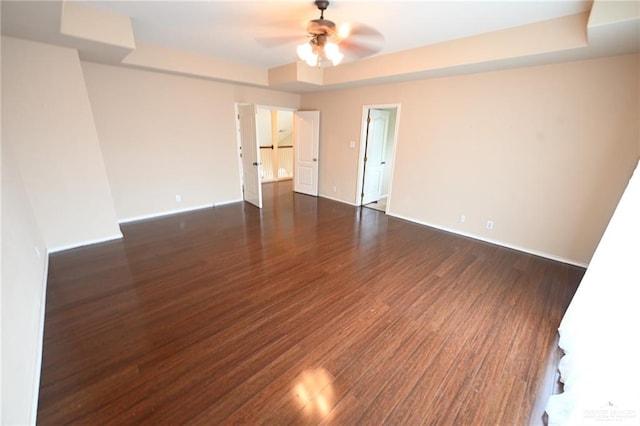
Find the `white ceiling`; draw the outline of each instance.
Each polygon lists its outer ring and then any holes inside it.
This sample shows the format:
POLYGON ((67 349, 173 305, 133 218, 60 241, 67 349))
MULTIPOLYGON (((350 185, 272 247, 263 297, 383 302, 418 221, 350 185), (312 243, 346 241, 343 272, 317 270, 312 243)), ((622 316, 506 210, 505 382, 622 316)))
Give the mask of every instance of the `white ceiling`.
MULTIPOLYGON (((306 23, 320 15, 312 0, 217 1, 97 0, 1 0, 1 34, 78 49, 80 59, 108 64, 181 74, 221 81, 267 87, 297 93, 486 71, 640 52, 640 0, 543 0, 527 1, 517 0, 375 1, 337 0, 331 3, 324 16, 339 25, 346 22, 375 29, 381 37, 372 40, 380 43, 377 54, 361 59, 347 56, 340 66, 309 69, 296 62, 296 45, 307 40, 306 23), (286 43, 271 43, 284 38, 286 43)), ((367 38, 351 37, 345 41, 367 42, 367 38)))
MULTIPOLYGON (((296 61, 295 44, 305 41, 306 21, 319 17, 319 12, 311 0, 289 1, 90 1, 93 5, 131 17, 136 42, 142 42, 211 56, 247 65, 268 68, 296 61), (293 37, 288 43, 273 47, 264 45, 266 40, 280 37, 293 37)), ((502 29, 584 12, 590 9, 592 2, 579 0, 528 1, 514 0, 488 1, 477 0, 467 1, 358 1, 332 1, 324 16, 339 25, 344 22, 365 24, 379 31, 384 38, 379 55, 385 54, 502 29)))

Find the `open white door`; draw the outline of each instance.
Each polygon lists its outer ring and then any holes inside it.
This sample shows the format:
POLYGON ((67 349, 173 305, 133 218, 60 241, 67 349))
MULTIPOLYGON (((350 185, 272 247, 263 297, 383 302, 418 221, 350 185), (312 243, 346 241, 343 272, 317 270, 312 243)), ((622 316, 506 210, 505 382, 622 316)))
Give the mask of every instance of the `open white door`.
POLYGON ((314 196, 318 195, 319 124, 320 115, 320 111, 299 111, 294 114, 294 191, 314 196))
POLYGON ((261 165, 260 162, 256 120, 257 111, 255 105, 239 105, 238 110, 242 163, 243 196, 244 200, 262 209, 261 165))
POLYGON ((370 109, 369 116, 365 154, 364 175, 362 197, 362 204, 367 204, 381 199, 385 194, 382 193, 383 179, 384 177, 387 139, 389 123, 389 111, 374 109, 370 109))

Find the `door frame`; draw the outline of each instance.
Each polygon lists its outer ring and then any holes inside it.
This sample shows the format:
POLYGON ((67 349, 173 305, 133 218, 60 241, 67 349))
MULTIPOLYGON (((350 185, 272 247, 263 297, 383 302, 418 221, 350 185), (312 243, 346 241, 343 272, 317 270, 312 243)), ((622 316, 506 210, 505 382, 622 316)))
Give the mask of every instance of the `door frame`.
POLYGON ((316 197, 319 197, 319 190, 320 186, 319 182, 320 160, 320 120, 321 110, 299 110, 294 113, 293 121, 294 141, 294 165, 293 182, 294 192, 300 193, 316 197), (311 114, 314 116, 311 120, 315 122, 312 145, 313 177, 314 183, 310 192, 306 192, 300 183, 300 175, 297 173, 301 164, 299 160, 300 150, 300 132, 298 120, 306 120, 301 114, 311 114))
POLYGON ((239 106, 243 105, 247 105, 250 103, 240 102, 234 102, 234 119, 236 131, 236 155, 238 163, 239 179, 239 200, 244 201, 243 189, 244 175, 244 168, 242 163, 241 136, 240 124, 239 115, 239 106))
MULTIPOLYGON (((299 109, 293 108, 273 106, 270 106, 262 104, 256 104, 256 111, 261 109, 270 111, 271 115, 275 111, 276 113, 281 112, 291 112, 293 116, 299 109)), ((275 173, 276 176, 272 182, 265 182, 270 183, 280 181, 277 177, 277 167, 275 173)), ((295 145, 294 138, 292 136, 292 144, 295 145)), ((292 128, 294 124, 294 120, 292 116, 292 128)), ((275 149, 277 153, 277 147, 273 149, 275 149)), ((295 178, 293 177, 290 179, 292 180, 295 178)), ((295 151, 295 146, 293 148, 295 151)), ((264 181, 260 183, 265 183, 264 181)), ((295 170, 292 172, 295 173, 295 170)), ((273 128, 272 131, 273 133, 273 128)))
POLYGON ((260 165, 261 167, 260 159, 259 144, 257 128, 257 105, 249 103, 237 103, 235 104, 236 116, 236 121, 238 152, 238 156, 240 171, 240 197, 243 202, 247 202, 254 205, 260 209, 262 208, 262 182, 260 176, 260 165), (258 187, 257 191, 258 195, 258 203, 256 204, 246 199, 245 194, 245 181, 244 176, 245 172, 244 165, 245 153, 242 149, 243 142, 240 117, 240 107, 252 107, 253 113, 255 141, 256 156, 255 161, 253 164, 258 167, 256 172, 258 177, 257 181, 258 187))
MULTIPOLYGON (((243 174, 244 172, 241 155, 241 138, 239 118, 239 106, 244 105, 250 105, 253 103, 247 102, 236 102, 234 104, 234 118, 236 129, 236 148, 238 164, 239 178, 239 200, 244 201, 243 190, 243 174)), ((287 111, 294 113, 300 109, 297 108, 293 108, 278 106, 273 106, 255 103, 256 110, 260 108, 272 110, 287 111)), ((262 182, 260 182, 261 186, 262 182)))
POLYGON ((363 181, 365 164, 364 160, 368 126, 367 119, 370 109, 381 109, 388 110, 395 109, 395 122, 393 132, 392 151, 391 155, 392 161, 391 167, 389 171, 388 192, 385 212, 389 211, 391 205, 392 195, 392 187, 394 170, 396 161, 396 157, 401 107, 401 103, 393 103, 391 104, 373 104, 363 105, 362 109, 361 130, 360 143, 358 157, 358 164, 355 206, 362 206, 361 195, 363 188, 363 181))

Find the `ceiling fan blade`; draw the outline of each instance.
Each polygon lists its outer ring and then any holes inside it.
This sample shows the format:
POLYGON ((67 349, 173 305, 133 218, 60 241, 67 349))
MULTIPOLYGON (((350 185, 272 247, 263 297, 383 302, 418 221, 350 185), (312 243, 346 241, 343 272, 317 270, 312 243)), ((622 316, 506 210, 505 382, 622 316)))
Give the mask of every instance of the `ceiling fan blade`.
POLYGON ((383 38, 383 35, 379 31, 374 28, 365 24, 355 23, 354 24, 350 24, 351 28, 349 32, 349 36, 363 36, 375 38, 383 38))
POLYGON ((384 40, 384 36, 377 30, 367 25, 358 23, 354 23, 341 26, 338 31, 339 37, 339 43, 345 54, 356 58, 360 58, 374 55, 381 50, 384 40))
POLYGON ((279 8, 277 17, 270 19, 262 19, 258 25, 253 25, 256 31, 269 34, 282 34, 280 35, 275 35, 255 37, 256 42, 260 45, 267 48, 273 48, 297 42, 301 43, 308 41, 306 29, 309 21, 317 9, 315 5, 311 2, 302 2, 299 0, 296 2, 290 0, 282 3, 284 7, 279 8))
POLYGON ((298 33, 298 35, 276 36, 270 37, 258 37, 255 39, 257 43, 263 47, 268 48, 272 48, 295 43, 301 43, 305 41, 305 37, 301 37, 298 33))
POLYGON ((349 40, 343 40, 340 44, 341 50, 346 54, 360 58, 374 55, 380 51, 382 47, 381 44, 375 45, 369 45, 349 40))

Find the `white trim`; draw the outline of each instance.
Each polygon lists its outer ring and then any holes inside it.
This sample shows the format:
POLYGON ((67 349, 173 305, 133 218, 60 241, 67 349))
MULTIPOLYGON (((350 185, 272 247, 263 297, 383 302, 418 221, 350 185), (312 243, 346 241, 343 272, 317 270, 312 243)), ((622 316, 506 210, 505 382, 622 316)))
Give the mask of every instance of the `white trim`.
POLYGON ((393 150, 392 155, 392 165, 391 169, 389 173, 389 178, 387 188, 385 212, 386 213, 391 209, 392 203, 392 189, 394 172, 396 164, 396 157, 398 141, 398 135, 400 122, 401 110, 401 105, 399 102, 396 106, 395 124, 394 135, 393 134, 394 139, 392 147, 393 150))
POLYGON ((361 194, 363 190, 362 185, 364 170, 364 153, 368 127, 367 123, 368 111, 371 109, 379 109, 388 110, 395 109, 395 121, 392 160, 392 166, 389 172, 389 179, 387 191, 387 203, 385 212, 389 210, 391 203, 392 184, 395 165, 398 139, 398 135, 401 106, 400 102, 392 104, 377 104, 363 105, 361 124, 361 133, 359 145, 359 151, 357 161, 357 176, 355 202, 353 205, 360 206, 361 194))
POLYGON ((240 198, 244 200, 244 173, 241 155, 241 136, 240 129, 239 110, 239 106, 244 105, 248 105, 247 103, 239 102, 234 102, 234 119, 236 131, 236 155, 238 163, 239 179, 239 192, 240 198))
MULTIPOLYGON (((244 201, 241 199, 233 199, 215 203, 200 205, 179 209, 143 215, 121 219, 118 222, 118 224, 125 224, 131 222, 155 218, 194 211, 208 208, 212 208, 244 201)), ((54 253, 80 247, 114 240, 123 238, 123 235, 120 231, 119 233, 108 237, 84 241, 72 244, 52 248, 48 250, 48 253, 54 253)))
POLYGON ((361 206, 361 194, 363 191, 363 187, 362 183, 364 172, 364 163, 363 159, 365 154, 368 125, 367 120, 370 108, 368 105, 364 105, 362 110, 361 123, 361 133, 359 143, 359 147, 357 159, 357 171, 356 192, 354 206, 361 206))
POLYGON ((46 307, 47 282, 48 276, 49 250, 45 249, 44 273, 43 280, 43 288, 39 313, 39 320, 38 341, 36 350, 35 373, 33 380, 33 395, 32 408, 30 418, 30 424, 36 424, 38 408, 40 382, 42 365, 44 332, 46 307))
MULTIPOLYGON (((345 204, 347 204, 351 206, 357 207, 355 204, 349 201, 344 200, 335 198, 324 194, 319 194, 318 197, 319 197, 342 203, 345 204)), ((307 194, 302 194, 305 195, 307 194)))
POLYGON ((275 110, 288 111, 295 112, 299 110, 299 108, 293 108, 277 106, 273 106, 262 104, 256 104, 256 107, 259 108, 271 110, 275 110))
POLYGON ((583 262, 558 256, 548 253, 530 249, 496 240, 490 239, 472 234, 461 232, 458 230, 426 222, 389 212, 387 212, 387 215, 404 220, 451 233, 481 241, 522 252, 556 261, 567 264, 584 268, 588 268, 588 264, 583 262))
POLYGON ((106 242, 114 240, 123 238, 123 233, 119 232, 113 235, 101 238, 90 240, 83 241, 71 244, 55 247, 48 250, 49 254, 76 248, 89 245, 106 242))
POLYGON ((237 198, 239 199, 234 199, 221 202, 217 203, 214 204, 213 207, 217 207, 226 205, 231 204, 242 202, 245 201, 241 198, 237 198))
POLYGON ((121 224, 137 221, 155 218, 193 211, 208 208, 214 208, 216 204, 212 203, 207 204, 194 206, 185 208, 153 213, 150 214, 131 217, 120 219, 118 223, 121 224))

